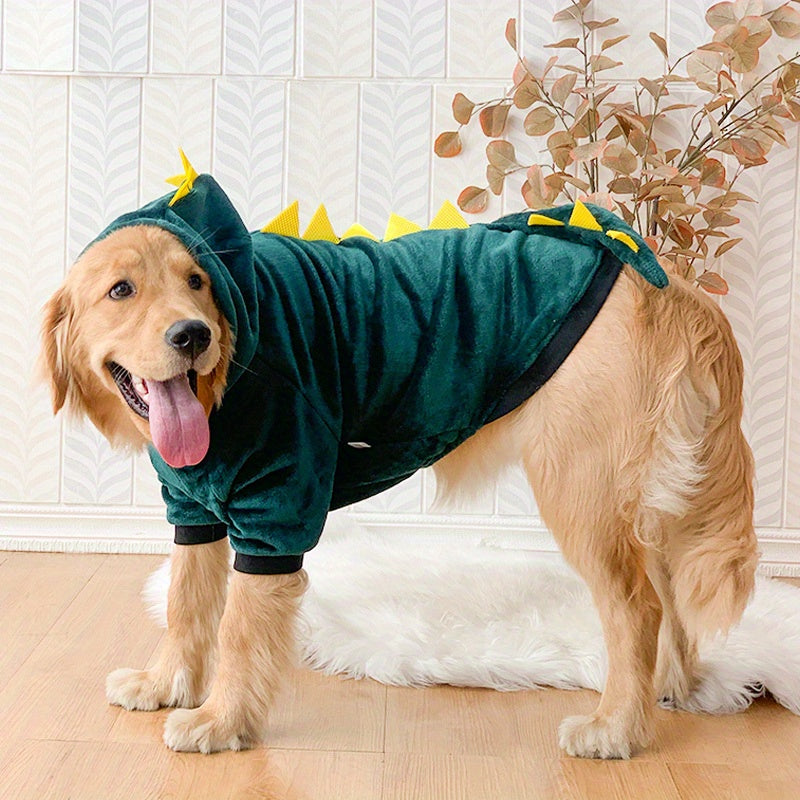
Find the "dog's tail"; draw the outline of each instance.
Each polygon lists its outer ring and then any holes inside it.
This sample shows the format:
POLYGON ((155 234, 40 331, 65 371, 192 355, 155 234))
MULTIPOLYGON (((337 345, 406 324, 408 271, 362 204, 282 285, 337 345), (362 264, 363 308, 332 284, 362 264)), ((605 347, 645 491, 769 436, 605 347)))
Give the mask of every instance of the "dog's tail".
POLYGON ((739 619, 752 593, 758 554, 753 524, 753 456, 741 430, 743 373, 742 359, 728 320, 713 301, 680 278, 673 278, 669 289, 658 293, 646 291, 646 301, 659 306, 645 317, 658 322, 647 338, 650 347, 661 349, 661 357, 649 362, 666 370, 652 385, 667 387, 653 402, 656 421, 650 472, 644 483, 641 530, 661 551, 668 565, 675 608, 689 635, 696 639, 728 628, 739 619))

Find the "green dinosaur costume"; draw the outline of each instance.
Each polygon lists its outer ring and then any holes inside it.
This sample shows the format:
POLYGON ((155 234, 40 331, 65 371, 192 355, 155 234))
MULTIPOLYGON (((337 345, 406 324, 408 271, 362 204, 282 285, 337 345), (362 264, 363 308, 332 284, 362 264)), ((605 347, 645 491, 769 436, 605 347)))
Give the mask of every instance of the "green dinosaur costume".
POLYGON ((153 446, 151 453, 178 542, 210 541, 227 533, 237 554, 235 568, 250 573, 290 572, 300 568, 303 553, 316 546, 327 512, 378 493, 439 459, 487 423, 516 408, 555 372, 598 312, 626 261, 658 287, 668 282, 649 247, 622 220, 600 208, 577 205, 534 214, 525 213, 453 230, 425 230, 381 243, 361 235, 335 242, 248 231, 226 196, 209 175, 191 176, 183 189, 116 220, 101 236, 128 225, 157 225, 176 234, 210 276, 214 295, 235 336, 235 357, 221 407, 211 412, 209 451, 196 466, 171 467, 153 446))

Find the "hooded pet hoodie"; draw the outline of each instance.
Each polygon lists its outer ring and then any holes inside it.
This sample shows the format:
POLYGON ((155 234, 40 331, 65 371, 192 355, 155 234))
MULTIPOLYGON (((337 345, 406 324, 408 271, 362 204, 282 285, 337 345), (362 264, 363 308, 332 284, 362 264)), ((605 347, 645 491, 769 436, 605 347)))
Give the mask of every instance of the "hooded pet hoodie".
POLYGON ((150 452, 178 543, 209 542, 227 534, 236 553, 235 569, 253 573, 281 573, 299 570, 303 554, 316 545, 328 511, 379 493, 444 456, 487 423, 511 411, 543 385, 570 353, 605 301, 625 261, 659 288, 669 281, 650 250, 634 230, 608 211, 583 204, 508 216, 492 223, 445 230, 425 230, 382 242, 360 235, 338 241, 313 241, 277 233, 249 232, 223 191, 209 175, 199 175, 190 184, 190 191, 162 198, 113 222, 99 238, 127 225, 156 225, 176 235, 210 277, 215 301, 231 326, 236 348, 221 406, 210 414, 210 448, 200 464, 173 469, 152 446, 150 452))

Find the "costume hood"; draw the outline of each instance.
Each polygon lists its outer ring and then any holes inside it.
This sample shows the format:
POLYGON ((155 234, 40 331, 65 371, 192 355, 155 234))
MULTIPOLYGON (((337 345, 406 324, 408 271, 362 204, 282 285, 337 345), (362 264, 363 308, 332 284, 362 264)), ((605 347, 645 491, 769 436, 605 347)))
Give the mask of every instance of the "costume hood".
POLYGON ((258 300, 251 235, 227 196, 211 176, 204 174, 195 178, 191 191, 174 203, 174 192, 164 196, 135 211, 122 215, 108 226, 95 241, 99 241, 120 228, 141 225, 155 225, 169 231, 179 238, 199 264, 209 275, 215 301, 230 325, 234 343, 234 356, 228 372, 228 389, 235 383, 250 363, 257 348, 259 331, 258 300))

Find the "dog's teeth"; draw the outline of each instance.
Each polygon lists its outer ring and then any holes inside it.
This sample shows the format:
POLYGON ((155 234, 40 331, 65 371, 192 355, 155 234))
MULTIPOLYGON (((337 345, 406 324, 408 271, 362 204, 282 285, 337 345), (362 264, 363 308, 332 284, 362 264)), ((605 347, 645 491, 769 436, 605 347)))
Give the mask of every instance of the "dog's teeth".
POLYGON ((147 396, 149 394, 147 386, 145 381, 141 378, 131 375, 133 387, 139 395, 143 397, 147 396))

